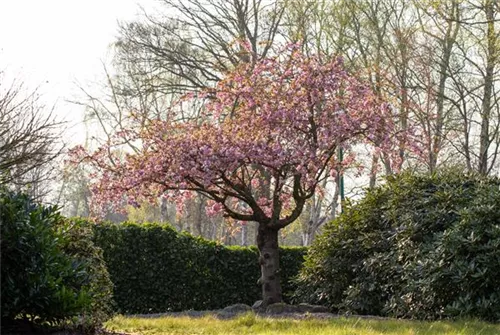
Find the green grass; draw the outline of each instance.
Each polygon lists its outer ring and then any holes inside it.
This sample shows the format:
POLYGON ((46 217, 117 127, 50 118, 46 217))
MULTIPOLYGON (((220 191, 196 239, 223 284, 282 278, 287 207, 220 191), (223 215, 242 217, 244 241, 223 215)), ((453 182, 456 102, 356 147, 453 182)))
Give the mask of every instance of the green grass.
POLYGON ((349 318, 338 318, 327 320, 305 319, 307 320, 275 319, 258 317, 253 314, 247 314, 231 320, 222 320, 209 316, 201 318, 177 317, 147 318, 139 318, 118 316, 106 323, 106 329, 132 334, 157 335, 163 334, 174 335, 181 334, 186 335, 191 334, 216 335, 243 335, 247 334, 258 335, 270 334, 311 335, 323 334, 338 335, 376 335, 383 334, 406 335, 464 335, 468 334, 475 335, 500 335, 500 324, 491 324, 475 321, 461 321, 453 322, 449 321, 427 322, 418 321, 361 319, 353 317, 349 318))

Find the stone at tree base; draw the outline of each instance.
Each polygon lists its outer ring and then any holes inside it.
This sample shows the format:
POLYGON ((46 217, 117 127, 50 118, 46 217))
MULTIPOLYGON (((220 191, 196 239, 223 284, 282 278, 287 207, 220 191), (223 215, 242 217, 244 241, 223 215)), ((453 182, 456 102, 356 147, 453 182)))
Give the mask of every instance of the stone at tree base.
POLYGON ((268 306, 266 310, 266 314, 277 314, 288 313, 286 314, 293 313, 301 314, 310 313, 328 313, 329 311, 327 307, 317 305, 313 305, 302 303, 298 305, 291 305, 284 303, 276 303, 268 306))
POLYGON ((302 313, 329 313, 329 309, 327 307, 319 305, 313 305, 305 303, 300 303, 297 307, 299 312, 302 313))
POLYGON ((252 305, 252 309, 255 310, 259 310, 263 308, 263 300, 259 300, 257 301, 252 305))
POLYGON ((275 304, 271 304, 267 307, 266 312, 268 314, 272 314, 291 313, 297 313, 298 311, 297 306, 289 305, 285 303, 273 303, 275 304))
POLYGON ((251 307, 248 305, 240 303, 232 305, 231 305, 224 308, 222 311, 226 313, 235 313, 233 314, 241 313, 245 313, 251 311, 252 311, 252 307, 251 307))
POLYGON ((318 305, 313 305, 305 303, 301 303, 297 305, 292 305, 281 302, 282 303, 276 303, 265 306, 262 300, 258 300, 253 304, 252 309, 257 312, 268 314, 295 314, 318 313, 328 313, 330 312, 328 308, 324 306, 318 305))

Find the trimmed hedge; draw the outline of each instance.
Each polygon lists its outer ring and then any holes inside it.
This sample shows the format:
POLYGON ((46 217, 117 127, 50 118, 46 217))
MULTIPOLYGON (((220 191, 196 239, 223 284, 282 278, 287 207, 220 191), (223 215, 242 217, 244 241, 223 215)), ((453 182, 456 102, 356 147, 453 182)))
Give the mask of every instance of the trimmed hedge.
POLYGON ((300 276, 297 297, 302 300, 324 304, 335 310, 351 313, 422 319, 434 319, 454 317, 471 317, 500 322, 500 179, 472 175, 465 175, 454 172, 442 172, 430 175, 413 175, 408 173, 389 178, 386 184, 368 192, 364 199, 349 208, 338 218, 325 226, 322 235, 317 238, 310 249, 300 276))
MULTIPOLYGON (((125 223, 121 224, 103 223, 95 226, 95 241, 103 250, 109 273, 114 284, 114 298, 119 312, 127 314, 144 313, 154 313, 170 311, 218 309, 236 303, 252 304, 261 298, 261 289, 257 282, 261 272, 258 263, 258 250, 254 247, 228 247, 183 233, 178 233, 170 225, 125 223)), ((306 248, 281 248, 280 258, 282 271, 281 275, 284 295, 286 300, 296 288, 290 279, 297 275, 302 264, 306 248)))

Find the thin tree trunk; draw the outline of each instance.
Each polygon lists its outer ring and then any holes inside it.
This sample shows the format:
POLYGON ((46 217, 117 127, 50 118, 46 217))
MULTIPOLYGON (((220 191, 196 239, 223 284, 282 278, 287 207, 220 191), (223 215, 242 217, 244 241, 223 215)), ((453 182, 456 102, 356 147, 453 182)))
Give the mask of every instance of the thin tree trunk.
POLYGON ((496 47, 497 39, 495 35, 494 18, 494 5, 493 1, 489 0, 486 2, 485 9, 487 22, 487 61, 484 82, 484 89, 482 106, 481 121, 480 146, 479 155, 479 164, 478 168, 479 172, 484 175, 488 174, 488 150, 491 142, 489 134, 491 109, 491 101, 493 88, 494 72, 497 54, 496 47))
POLYGON ((379 160, 379 154, 378 152, 374 152, 372 155, 372 159, 370 175, 369 186, 370 189, 374 188, 376 183, 377 175, 379 160))
POLYGON ((198 236, 205 237, 203 227, 204 229, 204 223, 206 222, 203 222, 204 219, 205 201, 204 197, 202 195, 198 195, 198 200, 197 198, 198 204, 197 213, 195 223, 196 227, 198 231, 198 236))
POLYGON ((262 285, 262 307, 266 307, 270 304, 277 303, 282 301, 282 292, 279 271, 279 259, 278 236, 278 230, 270 228, 264 224, 259 224, 257 239, 257 244, 260 255, 259 262, 261 269, 261 277, 258 282, 262 285))
POLYGON ((161 197, 160 200, 160 222, 162 223, 164 223, 168 222, 168 213, 167 200, 163 197, 161 197))
POLYGON ((241 229, 241 245, 243 246, 247 246, 248 244, 248 227, 248 223, 243 223, 241 229))

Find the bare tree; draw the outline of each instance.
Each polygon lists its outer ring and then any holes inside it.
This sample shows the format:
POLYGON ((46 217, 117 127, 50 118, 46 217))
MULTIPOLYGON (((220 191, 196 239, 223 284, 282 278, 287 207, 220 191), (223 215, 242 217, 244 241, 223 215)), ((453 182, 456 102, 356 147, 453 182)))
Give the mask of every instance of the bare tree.
POLYGON ((270 51, 277 34, 284 8, 283 1, 243 0, 205 0, 162 0, 169 15, 155 15, 145 14, 145 21, 121 24, 120 37, 116 44, 117 54, 116 61, 137 77, 142 78, 143 89, 150 89, 167 94, 175 94, 198 90, 215 84, 221 79, 221 75, 242 62, 253 62, 267 55, 270 51), (248 48, 241 46, 241 41, 248 41, 248 48))
POLYGON ((481 112, 481 119, 480 144, 478 162, 478 171, 482 174, 489 174, 494 165, 498 152, 499 125, 498 118, 498 102, 494 85, 497 80, 499 57, 498 45, 500 33, 495 25, 500 11, 500 7, 497 1, 489 0, 485 0, 480 4, 476 4, 484 15, 486 23, 485 35, 486 44, 484 54, 485 62, 485 67, 482 76, 484 86, 483 90, 481 112), (495 137, 497 140, 497 146, 495 152, 491 153, 491 147, 495 142, 495 137))
POLYGON ((1 86, 5 83, 0 80, 0 185, 9 185, 14 188, 26 190, 31 189, 32 196, 43 196, 47 191, 42 185, 53 177, 48 169, 50 165, 62 152, 64 144, 60 141, 64 123, 57 120, 52 110, 47 110, 40 101, 40 97, 37 90, 26 92, 22 83, 14 81, 9 87, 1 86))
POLYGON ((497 1, 483 0, 460 1, 460 7, 462 14, 459 18, 454 18, 461 27, 454 52, 452 56, 454 69, 450 73, 450 84, 445 93, 445 98, 454 109, 452 128, 448 140, 455 152, 459 153, 458 157, 465 161, 464 168, 484 174, 498 173, 498 159, 500 140, 500 113, 498 76, 499 72, 499 50, 498 45, 500 33, 498 26, 498 15, 500 8, 497 1))
POLYGON ((90 214, 90 199, 91 193, 89 187, 90 181, 88 177, 88 173, 81 167, 73 167, 67 166, 62 173, 62 184, 60 187, 57 203, 62 206, 64 209, 63 213, 69 217, 88 217, 90 214))

